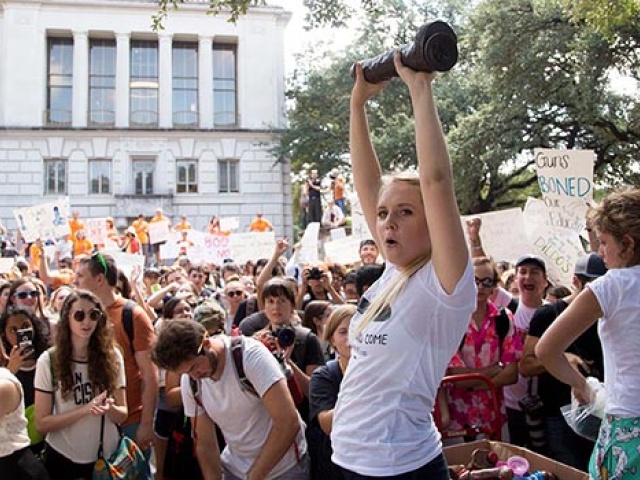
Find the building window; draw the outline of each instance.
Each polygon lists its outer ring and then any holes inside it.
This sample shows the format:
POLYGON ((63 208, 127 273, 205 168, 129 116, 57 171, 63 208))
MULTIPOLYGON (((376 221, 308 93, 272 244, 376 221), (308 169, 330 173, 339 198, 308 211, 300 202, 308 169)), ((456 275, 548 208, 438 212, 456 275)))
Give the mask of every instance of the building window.
POLYGON ((111 160, 89 160, 89 194, 111 194, 111 160))
POLYGON ((91 39, 90 45, 89 112, 89 124, 95 126, 115 126, 115 106, 116 102, 115 95, 116 67, 116 45, 114 40, 100 39, 91 39))
POLYGON ((177 163, 176 192, 179 193, 198 193, 197 176, 197 161, 193 160, 179 160, 177 163))
POLYGON ((237 89, 236 66, 236 46, 229 44, 213 44, 213 100, 214 126, 218 127, 223 126, 237 126, 237 89))
POLYGON ((173 125, 177 127, 197 127, 198 123, 198 47, 197 43, 182 42, 174 42, 172 51, 173 87, 173 125))
POLYGON ((48 159, 44 161, 44 195, 67 195, 67 161, 62 159, 48 159))
POLYGON ((235 193, 239 192, 239 161, 235 159, 224 159, 218 161, 218 171, 219 193, 235 193))
POLYGON ((134 191, 135 195, 142 195, 153 194, 153 183, 155 164, 155 160, 144 159, 146 160, 133 160, 133 167, 134 191))
POLYGON ((130 126, 153 127, 158 126, 158 44, 154 41, 131 40, 130 82, 130 126))
POLYGON ((45 118, 46 124, 58 126, 70 126, 72 119, 72 93, 73 71, 73 40, 64 38, 48 38, 48 74, 47 97, 47 108, 45 118))

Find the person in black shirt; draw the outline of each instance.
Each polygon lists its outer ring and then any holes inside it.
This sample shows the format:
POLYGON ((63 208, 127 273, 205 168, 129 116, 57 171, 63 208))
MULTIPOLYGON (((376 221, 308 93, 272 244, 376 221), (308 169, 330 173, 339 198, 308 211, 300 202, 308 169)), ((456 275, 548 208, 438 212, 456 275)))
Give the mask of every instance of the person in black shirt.
MULTIPOLYGON (((544 418, 547 453, 553 459, 584 471, 587 470, 594 443, 574 433, 563 418, 560 408, 571 403, 571 388, 548 373, 535 356, 535 346, 543 334, 585 286, 589 282, 606 273, 606 268, 601 258, 594 252, 579 258, 574 268, 573 285, 576 291, 569 296, 537 309, 531 321, 528 334, 525 341, 523 358, 520 364, 520 374, 526 377, 538 375, 538 393, 544 405, 542 414, 544 418)), ((585 376, 593 376, 602 381, 604 369, 602 349, 597 331, 597 324, 594 324, 568 347, 565 353, 571 364, 585 376)))
POLYGON ((321 181, 316 170, 312 170, 309 179, 307 180, 308 194, 308 223, 320 222, 322 217, 322 192, 321 181))

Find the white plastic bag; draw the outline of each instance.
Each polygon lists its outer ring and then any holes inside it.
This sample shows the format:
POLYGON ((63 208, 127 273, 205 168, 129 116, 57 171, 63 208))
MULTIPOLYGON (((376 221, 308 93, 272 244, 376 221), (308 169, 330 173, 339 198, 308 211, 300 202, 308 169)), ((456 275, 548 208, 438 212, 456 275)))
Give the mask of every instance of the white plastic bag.
POLYGON ((603 383, 593 377, 588 377, 586 380, 591 392, 590 395, 590 403, 583 405, 579 405, 572 391, 572 404, 561 407, 561 411, 567 423, 572 429, 577 434, 592 441, 597 439, 601 422, 604 417, 606 392, 603 383))

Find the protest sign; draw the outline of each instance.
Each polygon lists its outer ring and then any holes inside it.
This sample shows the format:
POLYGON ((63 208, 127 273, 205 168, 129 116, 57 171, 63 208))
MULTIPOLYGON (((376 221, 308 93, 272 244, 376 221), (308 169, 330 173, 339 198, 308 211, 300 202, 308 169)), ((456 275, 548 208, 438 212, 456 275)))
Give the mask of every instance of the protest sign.
POLYGON ((334 228, 330 230, 330 236, 332 241, 333 241, 344 238, 347 236, 346 231, 344 227, 340 227, 338 228, 334 228))
POLYGON ((204 234, 203 241, 202 251, 197 253, 204 262, 210 263, 214 263, 218 265, 222 265, 224 259, 233 257, 231 246, 230 237, 225 235, 218 235, 204 234))
POLYGON ((225 217, 220 219, 220 230, 227 232, 234 231, 238 229, 240 224, 240 220, 239 217, 225 217))
POLYGON ((324 243, 325 261, 329 262, 338 263, 345 265, 353 264, 360 262, 359 251, 359 246, 362 239, 351 236, 347 236, 342 238, 341 238, 324 243))
POLYGON ((586 219, 587 205, 582 199, 572 200, 559 200, 557 207, 547 207, 547 204, 542 200, 531 197, 529 197, 526 204, 523 212, 526 232, 530 235, 536 227, 542 225, 550 227, 563 228, 579 233, 583 231, 586 225, 586 219))
POLYGON ((368 227, 359 200, 355 194, 350 197, 352 217, 351 215, 351 230, 353 238, 362 239, 374 239, 368 227))
POLYGON ((89 218, 84 220, 86 237, 94 244, 104 245, 107 238, 106 218, 89 218))
POLYGON ((161 259, 166 260, 174 259, 178 257, 180 248, 177 242, 168 241, 160 245, 159 250, 159 254, 161 259))
POLYGON ((69 215, 69 198, 65 197, 52 202, 44 203, 24 208, 17 209, 13 211, 18 227, 26 242, 32 242, 39 238, 44 240, 58 238, 70 233, 70 228, 67 219, 69 215))
POLYGON ((244 263, 249 260, 256 260, 262 258, 271 258, 275 248, 275 232, 247 232, 245 233, 232 233, 229 237, 232 253, 231 257, 235 263, 240 264, 244 263))
POLYGON ((545 261, 548 276, 550 281, 555 284, 561 284, 567 286, 571 285, 574 266, 577 259, 585 253, 581 242, 578 233, 565 229, 543 225, 536 228, 531 237, 532 247, 531 253, 541 256, 545 261))
POLYGON ((118 250, 105 250, 104 253, 113 257, 118 268, 123 271, 127 278, 131 279, 134 268, 144 269, 145 263, 145 256, 138 254, 131 254, 122 252, 118 250))
POLYGON ((320 227, 320 222, 314 222, 308 224, 301 239, 299 248, 295 251, 296 259, 296 263, 301 264, 314 263, 319 261, 318 252, 318 242, 320 227))
POLYGON ((165 242, 170 239, 170 226, 168 221, 160 221, 158 222, 149 222, 149 235, 151 244, 155 244, 165 242))
POLYGON ((15 262, 14 258, 0 258, 0 273, 5 274, 9 274, 14 266, 15 262))
POLYGON ((490 212, 462 217, 463 229, 466 237, 466 221, 475 218, 480 218, 482 222, 480 233, 480 237, 485 253, 496 261, 501 261, 505 260, 513 262, 520 256, 531 251, 531 246, 524 233, 525 231, 522 210, 518 208, 512 208, 512 209, 490 212))

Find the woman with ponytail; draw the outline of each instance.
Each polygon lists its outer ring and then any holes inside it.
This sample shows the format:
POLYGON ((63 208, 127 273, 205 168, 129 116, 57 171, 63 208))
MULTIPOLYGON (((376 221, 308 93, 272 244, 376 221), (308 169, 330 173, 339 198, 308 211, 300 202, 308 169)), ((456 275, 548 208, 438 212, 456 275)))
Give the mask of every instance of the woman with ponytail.
POLYGON ((351 99, 350 146, 355 186, 368 225, 385 258, 386 267, 382 277, 363 295, 350 327, 351 359, 344 378, 335 411, 331 439, 334 452, 332 460, 342 468, 346 480, 374 478, 446 480, 448 475, 439 435, 431 415, 438 387, 450 359, 458 347, 476 303, 476 291, 472 268, 462 229, 454 193, 451 166, 432 91, 433 74, 413 71, 403 65, 397 52, 394 59, 397 72, 408 87, 414 111, 418 168, 418 175, 405 174, 384 178, 369 133, 365 107, 368 100, 384 88, 384 84, 370 84, 364 78, 361 65, 356 65, 357 76, 351 99))

